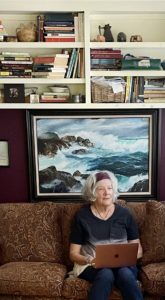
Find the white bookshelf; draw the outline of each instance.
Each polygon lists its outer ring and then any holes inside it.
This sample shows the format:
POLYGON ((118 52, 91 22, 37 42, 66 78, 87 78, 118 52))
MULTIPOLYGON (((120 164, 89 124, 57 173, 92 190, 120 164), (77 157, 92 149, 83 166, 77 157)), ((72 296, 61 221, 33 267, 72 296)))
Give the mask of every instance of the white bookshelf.
POLYGON ((42 91, 47 86, 55 84, 65 84, 71 87, 72 94, 80 92, 86 94, 86 102, 81 104, 77 103, 35 104, 26 103, 14 104, 0 103, 0 108, 24 109, 39 108, 43 109, 46 108, 50 109, 55 108, 59 109, 66 108, 100 109, 111 108, 165 108, 165 103, 92 103, 91 98, 91 77, 96 76, 144 76, 165 77, 165 70, 155 71, 141 71, 137 70, 117 71, 97 71, 91 70, 90 63, 90 49, 108 48, 121 49, 123 55, 130 53, 134 55, 142 55, 157 58, 165 59, 165 0, 156 1, 144 0, 131 0, 127 1, 123 0, 106 0, 100 1, 88 0, 61 0, 60 3, 52 0, 43 1, 37 0, 22 0, 21 3, 17 0, 1 0, 1 8, 0 17, 10 35, 15 33, 16 28, 22 23, 35 22, 37 15, 47 12, 65 11, 84 12, 84 32, 85 30, 84 42, 66 43, 55 43, 37 42, 29 43, 13 42, 9 43, 5 42, 0 43, 0 51, 11 51, 29 52, 33 56, 40 54, 46 54, 59 53, 60 49, 66 48, 68 49, 79 48, 83 48, 85 53, 85 78, 75 78, 52 80, 53 79, 31 78, 0 78, 0 88, 6 83, 12 84, 25 84, 25 86, 30 86, 37 85, 42 91), (110 24, 112 27, 112 31, 115 41, 112 43, 101 43, 92 41, 98 35, 98 25, 110 24), (117 43, 117 33, 121 31, 125 32, 127 36, 127 42, 117 43), (130 36, 134 34, 140 34, 143 38, 143 42, 129 42, 130 36))

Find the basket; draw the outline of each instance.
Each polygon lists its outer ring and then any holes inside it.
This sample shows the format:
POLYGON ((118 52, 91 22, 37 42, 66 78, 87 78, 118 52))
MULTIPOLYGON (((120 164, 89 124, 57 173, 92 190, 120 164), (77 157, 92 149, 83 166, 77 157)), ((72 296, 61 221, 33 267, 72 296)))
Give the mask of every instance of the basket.
POLYGON ((91 82, 91 88, 92 102, 124 102, 125 98, 125 94, 124 92, 114 93, 112 87, 109 86, 107 87, 101 85, 93 82, 91 82))

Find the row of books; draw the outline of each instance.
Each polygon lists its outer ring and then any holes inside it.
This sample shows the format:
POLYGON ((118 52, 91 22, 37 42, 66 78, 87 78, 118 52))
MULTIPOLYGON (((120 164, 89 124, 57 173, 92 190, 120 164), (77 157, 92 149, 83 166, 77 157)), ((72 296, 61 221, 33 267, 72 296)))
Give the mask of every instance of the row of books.
POLYGON ((161 102, 165 103, 165 77, 147 77, 139 76, 141 77, 133 76, 127 76, 126 80, 125 101, 125 102, 129 103, 130 102, 143 102, 148 103, 161 102))
POLYGON ((0 57, 0 77, 11 78, 9 77, 42 78, 84 78, 84 50, 79 48, 73 48, 70 52, 67 50, 62 50, 62 53, 51 55, 46 55, 37 56, 32 58, 29 53, 5 52, 1 52, 0 57))
POLYGON ((76 42, 81 41, 81 43, 84 39, 84 19, 83 21, 84 16, 82 12, 78 12, 77 14, 73 14, 72 12, 57 12, 55 13, 47 13, 43 15, 38 15, 37 18, 37 40, 41 42, 41 41, 50 42, 76 42))
POLYGON ((108 70, 116 70, 121 69, 121 64, 123 56, 121 53, 121 50, 109 48, 105 49, 91 49, 90 55, 91 61, 91 69, 108 70))
POLYGON ((64 78, 65 76, 68 65, 69 54, 67 53, 60 53, 62 54, 58 54, 46 56, 39 56, 34 58, 33 61, 34 62, 32 75, 33 77, 42 78, 64 78))
POLYGON ((42 103, 62 103, 69 102, 70 100, 70 90, 68 86, 53 86, 55 87, 50 87, 51 91, 49 92, 43 92, 40 96, 39 102, 40 101, 42 103))
POLYGON ((15 53, 7 52, 1 52, 0 57, 0 77, 17 78, 17 77, 21 78, 22 77, 27 78, 31 78, 32 77, 33 61, 29 53, 21 53, 13 52, 15 53))

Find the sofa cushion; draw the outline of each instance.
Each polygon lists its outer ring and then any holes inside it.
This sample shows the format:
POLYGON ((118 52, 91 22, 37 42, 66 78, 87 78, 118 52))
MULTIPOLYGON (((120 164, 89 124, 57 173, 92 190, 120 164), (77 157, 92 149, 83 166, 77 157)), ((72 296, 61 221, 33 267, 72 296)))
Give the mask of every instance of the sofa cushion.
MULTIPOLYGON (((61 220, 62 220, 61 226, 62 230, 62 237, 63 243, 65 264, 67 265, 69 272, 73 267, 73 263, 70 261, 69 256, 69 248, 70 242, 69 237, 70 239, 71 224, 73 220, 75 213, 85 204, 75 203, 67 204, 66 203, 63 207, 61 220)), ((126 203, 124 200, 120 199, 119 199, 115 202, 118 204, 122 206, 126 207, 126 203)))
POLYGON ((5 264, 0 267, 0 294, 9 295, 13 295, 38 296, 45 296, 50 297, 61 296, 62 287, 64 278, 66 274, 66 266, 54 263, 38 262, 13 262, 5 264))
POLYGON ((143 283, 143 287, 144 289, 148 294, 161 296, 165 296, 165 262, 160 262, 162 263, 154 263, 143 266, 140 273, 141 279, 143 283))
POLYGON ((160 202, 152 200, 153 201, 148 201, 146 204, 146 217, 141 235, 141 241, 143 249, 143 256, 141 260, 143 265, 145 265, 150 263, 159 262, 165 261, 165 233, 164 235, 165 229, 165 205, 160 202))
POLYGON ((134 202, 130 203, 131 202, 127 203, 128 208, 130 209, 138 225, 139 233, 141 234, 145 220, 146 216, 146 202, 140 203, 134 202))
POLYGON ((61 232, 59 222, 59 209, 56 204, 49 202, 43 202, 41 203, 32 203, 10 204, 0 204, 0 244, 2 251, 2 263, 17 261, 41 261, 63 263, 62 255, 61 236, 61 232))
MULTIPOLYGON (((90 287, 90 283, 85 280, 78 278, 68 278, 66 279, 65 279, 62 291, 62 296, 67 299, 87 299, 88 292, 90 287)), ((115 288, 114 288, 109 300, 121 300, 121 294, 119 290, 115 288)))

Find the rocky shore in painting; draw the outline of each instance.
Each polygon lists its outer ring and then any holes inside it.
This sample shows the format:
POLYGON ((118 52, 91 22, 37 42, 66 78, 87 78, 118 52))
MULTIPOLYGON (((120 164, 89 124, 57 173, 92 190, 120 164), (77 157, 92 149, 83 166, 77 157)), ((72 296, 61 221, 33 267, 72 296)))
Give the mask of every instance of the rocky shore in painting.
MULTIPOLYGON (((138 175, 139 173, 143 176, 147 170, 147 161, 146 154, 139 151, 140 152, 125 154, 119 156, 115 154, 111 155, 107 152, 97 148, 90 140, 79 136, 77 137, 73 135, 65 135, 60 138, 57 133, 47 132, 38 137, 38 151, 40 158, 50 159, 50 165, 47 167, 39 171, 40 193, 60 193, 77 192, 81 190, 84 181, 93 170, 99 170, 108 169, 116 173, 121 180, 129 176, 136 177, 127 191, 130 192, 148 192, 148 179, 142 178, 138 175), (74 172, 68 172, 66 168, 59 170, 58 165, 59 162, 61 166, 66 159, 75 166, 74 172), (81 172, 81 164, 86 164, 88 167, 86 172, 81 172), (75 167, 79 165, 79 169, 75 167), (100 153, 98 158, 99 151, 100 153)), ((67 169, 71 169, 70 164, 67 169)))

